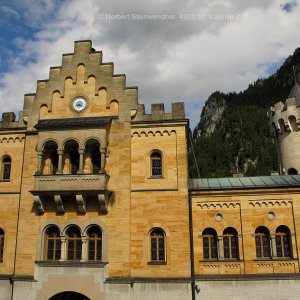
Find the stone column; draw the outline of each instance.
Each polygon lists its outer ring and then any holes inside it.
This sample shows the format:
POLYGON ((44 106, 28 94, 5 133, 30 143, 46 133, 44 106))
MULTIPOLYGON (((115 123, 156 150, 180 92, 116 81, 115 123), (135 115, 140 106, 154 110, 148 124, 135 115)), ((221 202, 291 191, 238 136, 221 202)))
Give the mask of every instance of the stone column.
POLYGON ((223 240, 223 236, 218 236, 218 252, 219 260, 224 260, 224 247, 223 240))
POLYGON ((80 259, 81 262, 86 262, 88 259, 88 255, 87 251, 88 253, 87 244, 87 238, 84 236, 81 237, 82 245, 81 261, 80 259))
POLYGON ((275 234, 271 234, 270 238, 271 246, 271 257, 273 258, 277 258, 276 243, 276 238, 275 240, 276 235, 275 234))
POLYGON ((100 173, 105 173, 106 156, 107 149, 105 148, 100 148, 101 160, 101 168, 100 173))
POLYGON ((290 238, 290 245, 291 257, 296 258, 298 258, 297 250, 296 245, 296 241, 295 234, 291 233, 290 238))
POLYGON ((43 151, 38 151, 38 164, 37 168, 36 175, 41 175, 42 173, 42 163, 43 155, 43 151))
POLYGON ((78 174, 83 174, 83 170, 84 156, 84 149, 79 149, 78 151, 80 156, 79 163, 79 167, 78 174))
POLYGON ((67 237, 63 236, 61 238, 61 257, 59 261, 66 261, 67 259, 67 251, 66 238, 67 237))
POLYGON ((58 156, 58 169, 56 173, 57 174, 62 174, 62 170, 63 154, 63 150, 57 150, 58 156))

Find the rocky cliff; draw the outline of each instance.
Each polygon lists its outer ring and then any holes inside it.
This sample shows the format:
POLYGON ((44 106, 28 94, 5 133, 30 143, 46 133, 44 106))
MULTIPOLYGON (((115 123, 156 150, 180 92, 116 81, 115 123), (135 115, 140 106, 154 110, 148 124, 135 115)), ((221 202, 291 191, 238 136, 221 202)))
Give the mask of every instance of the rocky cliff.
MULTIPOLYGON (((296 74, 300 77, 300 47, 295 50, 294 54, 288 57, 276 73, 265 79, 259 79, 248 87, 247 89, 239 93, 228 93, 214 92, 207 100, 203 108, 198 125, 194 129, 192 141, 194 147, 196 159, 200 170, 201 177, 215 177, 232 176, 232 169, 238 170, 247 176, 258 175, 270 175, 270 172, 278 170, 276 145, 268 127, 267 111, 268 107, 281 100, 282 101, 287 98, 294 83, 293 66, 295 66, 296 74)), ((190 155, 190 177, 197 177, 194 160, 190 155)), ((300 78, 297 79, 300 83, 300 78)))

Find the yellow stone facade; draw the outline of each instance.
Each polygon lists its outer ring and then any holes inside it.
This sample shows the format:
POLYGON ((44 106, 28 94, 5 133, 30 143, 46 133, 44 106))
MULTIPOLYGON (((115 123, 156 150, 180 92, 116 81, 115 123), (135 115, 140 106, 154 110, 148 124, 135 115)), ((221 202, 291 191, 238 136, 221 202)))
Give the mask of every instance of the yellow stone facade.
MULTIPOLYGON (((0 226, 1 230, 0 299, 36 299, 40 300, 85 299, 195 299, 201 296, 200 287, 209 299, 218 299, 210 285, 210 280, 218 282, 229 274, 233 281, 250 276, 255 285, 260 280, 256 275, 263 275, 265 280, 272 280, 275 275, 291 275, 290 280, 296 280, 299 272, 299 245, 300 220, 299 177, 295 177, 294 182, 285 187, 279 184, 273 187, 228 189, 194 188, 193 182, 188 180, 187 160, 188 152, 188 121, 185 117, 183 103, 172 103, 172 112, 166 113, 163 104, 153 104, 151 114, 146 114, 144 105, 138 103, 138 87, 127 87, 125 75, 114 75, 113 63, 102 63, 102 53, 93 49, 90 41, 79 41, 74 44, 74 53, 62 55, 62 66, 50 68, 49 79, 38 81, 36 93, 25 95, 23 110, 17 121, 13 113, 3 113, 0 134, 1 179, 0 184, 0 226), (290 243, 292 255, 288 258, 275 257, 274 250, 268 259, 256 259, 255 230, 262 225, 270 230, 270 242, 275 239, 276 229, 282 224, 290 229, 290 243), (237 231, 238 257, 231 259, 224 258, 224 229, 231 227, 237 231), (218 256, 209 260, 204 257, 203 231, 207 228, 213 228, 217 235, 218 256), (96 248, 97 238, 102 242, 96 248)), ((237 298, 242 300, 243 286, 237 298)))

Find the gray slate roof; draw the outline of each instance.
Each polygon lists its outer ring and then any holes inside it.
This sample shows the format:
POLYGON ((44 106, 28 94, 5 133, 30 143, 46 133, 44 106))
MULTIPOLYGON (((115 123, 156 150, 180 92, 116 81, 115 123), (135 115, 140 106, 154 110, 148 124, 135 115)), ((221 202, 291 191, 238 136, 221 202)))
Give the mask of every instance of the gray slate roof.
POLYGON ((78 127, 82 128, 83 127, 97 127, 105 125, 110 122, 113 118, 114 117, 88 117, 84 118, 80 118, 58 119, 53 119, 39 120, 37 124, 34 127, 37 129, 46 129, 59 128, 78 127))
POLYGON ((300 105, 300 88, 297 82, 296 82, 293 87, 288 97, 289 98, 295 97, 298 105, 300 105))
POLYGON ((232 178, 234 177, 226 178, 207 178, 189 179, 189 190, 218 190, 241 189, 251 189, 262 188, 293 187, 300 187, 300 175, 282 175, 280 176, 266 176, 250 177, 246 177, 232 178))

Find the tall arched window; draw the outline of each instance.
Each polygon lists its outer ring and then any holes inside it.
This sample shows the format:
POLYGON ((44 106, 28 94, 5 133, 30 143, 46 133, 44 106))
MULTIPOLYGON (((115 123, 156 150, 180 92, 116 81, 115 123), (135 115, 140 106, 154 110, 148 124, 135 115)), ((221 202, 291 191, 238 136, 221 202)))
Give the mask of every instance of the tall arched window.
POLYGON ((93 226, 89 228, 87 232, 88 244, 88 260, 93 261, 101 261, 102 259, 102 233, 101 229, 97 226, 93 226))
POLYGON ((64 168, 68 174, 71 174, 76 175, 79 169, 79 162, 80 158, 79 151, 79 147, 78 143, 74 140, 70 140, 66 142, 65 147, 65 157, 64 155, 65 161, 65 166, 64 168))
POLYGON ((270 247, 270 235, 269 231, 266 227, 262 226, 259 226, 255 231, 255 238, 256 250, 256 254, 257 258, 270 258, 271 254, 270 247))
POLYGON ((2 167, 1 165, 2 173, 2 180, 6 180, 6 181, 10 180, 11 168, 11 158, 7 156, 2 159, 2 167))
POLYGON ((46 233, 46 247, 47 251, 46 256, 47 260, 59 260, 61 257, 61 239, 59 230, 56 226, 52 226, 48 228, 47 229, 45 233, 46 233))
POLYGON ((158 151, 153 151, 150 157, 151 161, 151 176, 154 177, 162 177, 162 156, 160 152, 158 151))
POLYGON ((237 232, 234 228, 230 227, 229 227, 224 230, 223 235, 224 254, 224 258, 227 259, 238 259, 238 236, 237 232))
POLYGON ((4 232, 0 227, 0 262, 3 262, 4 250, 4 232))
POLYGON ((99 141, 98 141, 94 139, 90 139, 86 144, 85 149, 86 163, 85 170, 87 173, 91 173, 96 174, 94 173, 99 173, 101 169, 101 162, 100 145, 99 141))
POLYGON ((275 240, 276 242, 276 251, 277 257, 286 257, 290 258, 292 257, 290 231, 288 227, 284 226, 279 226, 276 230, 275 240))
POLYGON ((165 262, 165 234, 163 230, 159 228, 155 228, 151 230, 150 235, 151 258, 151 262, 165 262))
POLYGON ((72 226, 66 231, 67 239, 67 259, 70 260, 80 260, 81 258, 82 250, 82 246, 81 235, 80 231, 77 226, 72 226))
POLYGON ((45 175, 49 175, 56 174, 56 173, 58 169, 58 154, 57 150, 58 148, 57 144, 53 141, 48 141, 45 145, 43 150, 44 154, 43 155, 43 159, 42 174, 45 175))
POLYGON ((202 233, 203 245, 203 255, 204 259, 217 259, 218 257, 217 235, 216 231, 214 229, 210 228, 206 228, 202 233))

